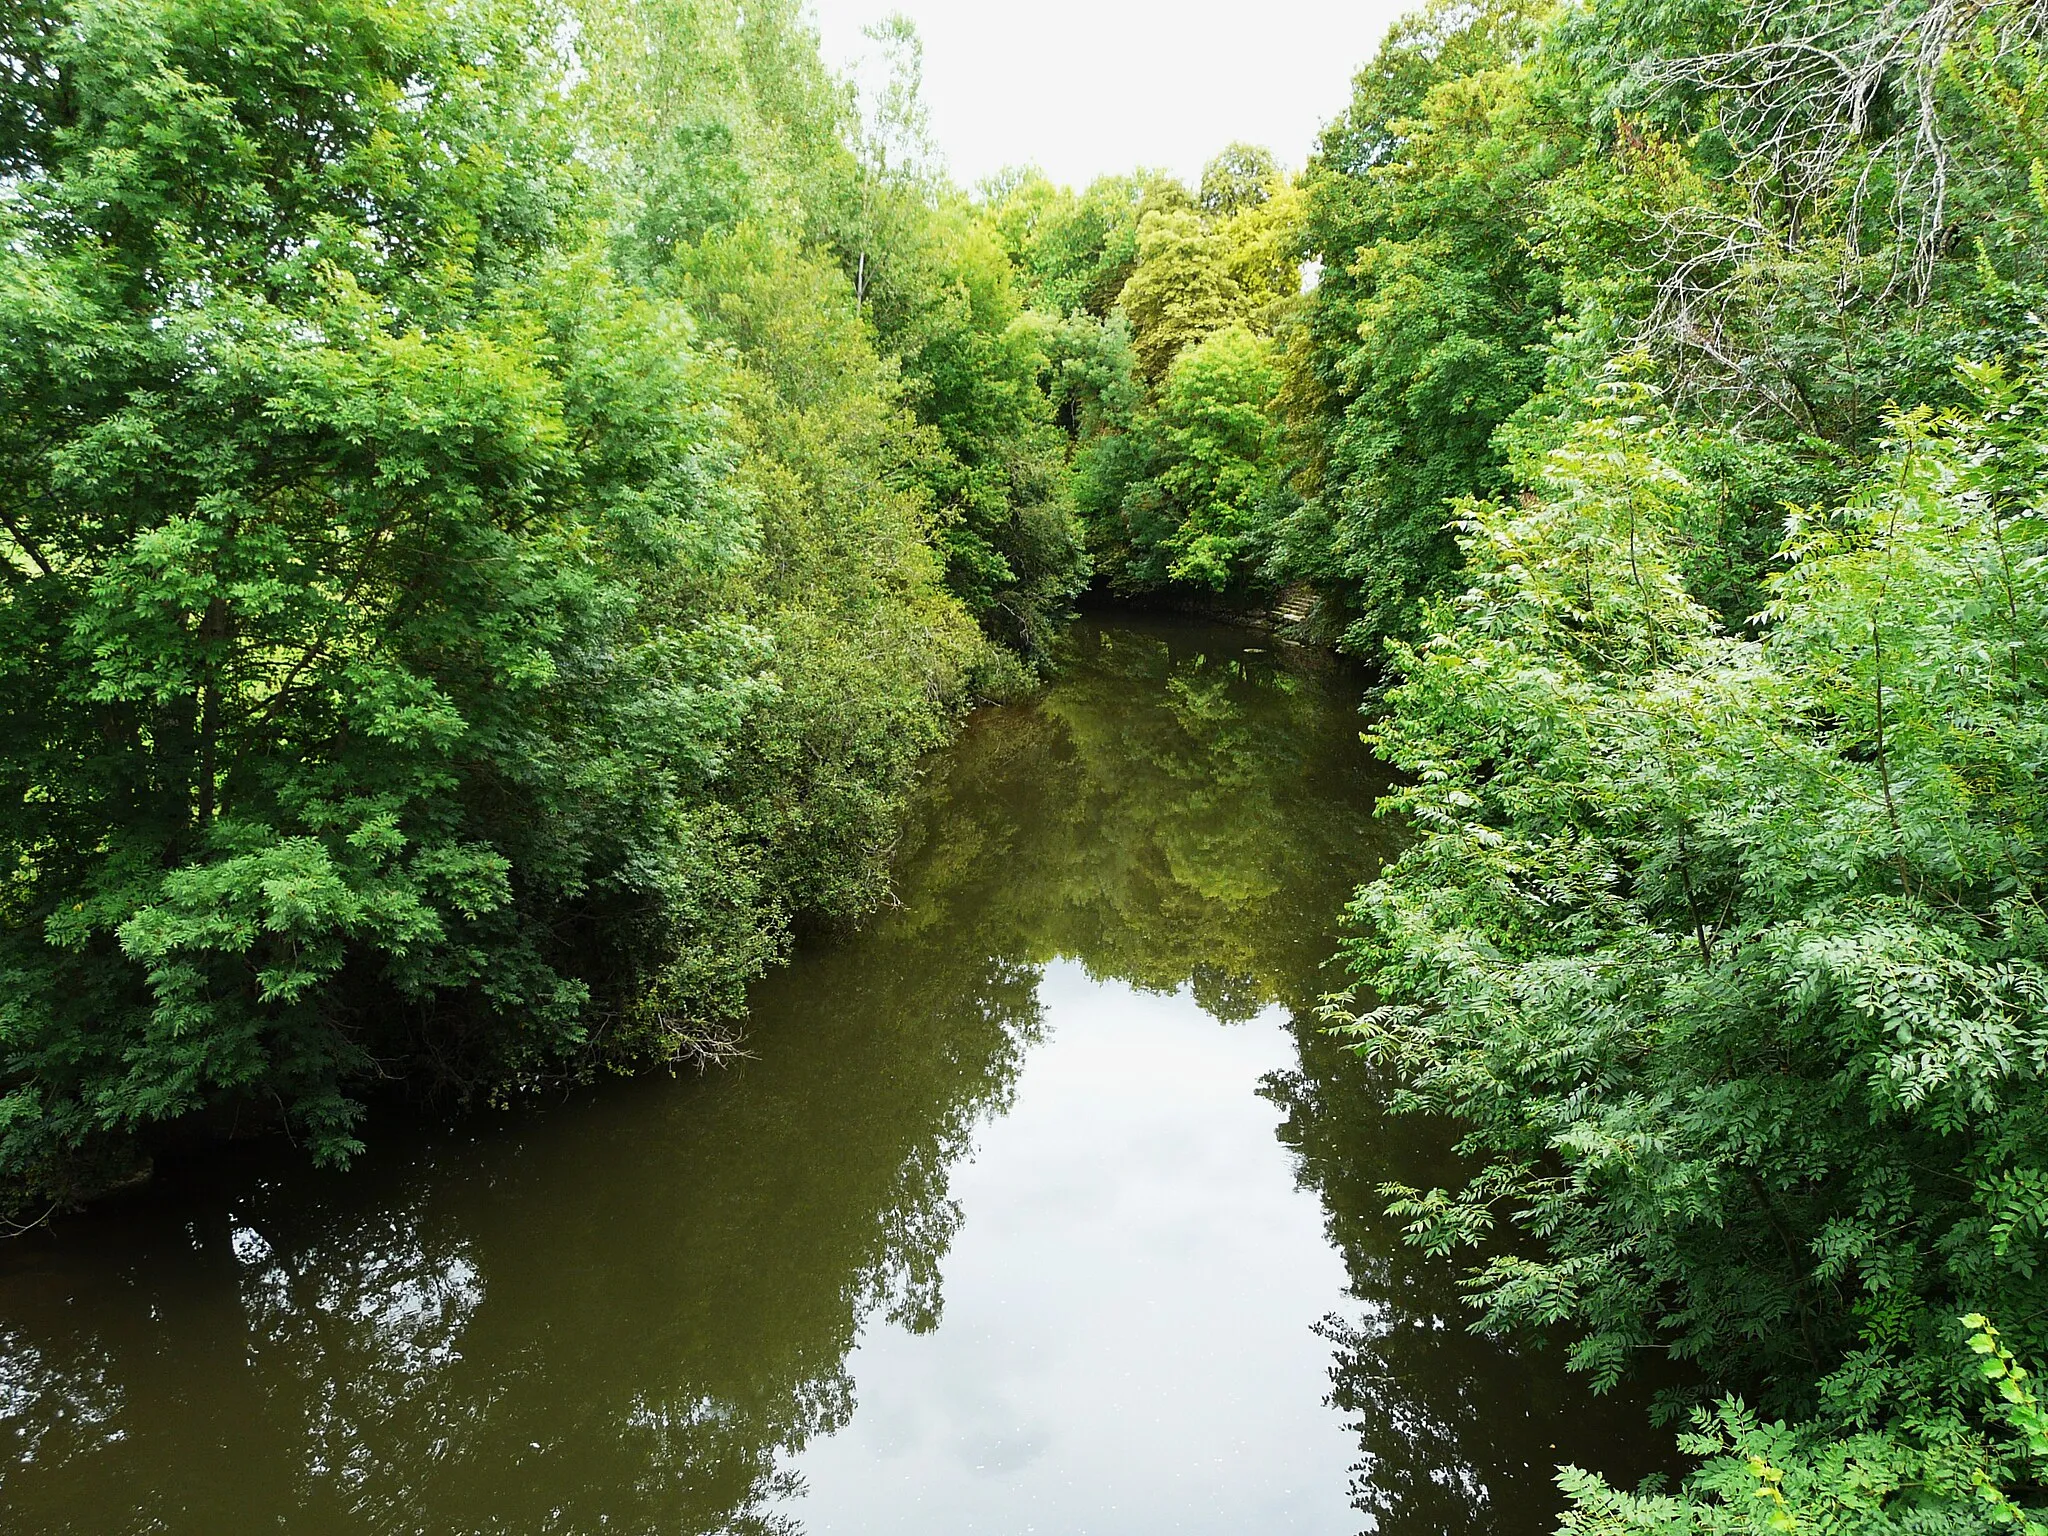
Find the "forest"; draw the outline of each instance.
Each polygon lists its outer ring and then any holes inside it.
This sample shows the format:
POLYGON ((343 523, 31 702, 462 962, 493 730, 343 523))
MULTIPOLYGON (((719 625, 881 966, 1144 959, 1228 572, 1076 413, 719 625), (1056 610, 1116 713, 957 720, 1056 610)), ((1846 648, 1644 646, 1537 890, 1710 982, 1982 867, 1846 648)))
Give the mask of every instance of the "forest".
POLYGON ((875 908, 919 765, 977 704, 1029 695, 1081 600, 1306 611, 1298 633, 1368 667, 1367 739, 1402 775, 1384 809, 1405 851, 1357 894, 1330 1029, 1463 1135, 1464 1183, 1383 1191, 1420 1250, 1463 1256, 1474 1328, 1555 1338, 1596 1388, 1647 1376, 1693 1472, 1630 1491, 1565 1468, 1569 1532, 2048 1532, 2048 1116, 2048 5, 2041 0, 1441 0, 1397 23, 1298 170, 1261 147, 1225 143, 1194 184, 1146 167, 1069 189, 1028 168, 959 188, 931 140, 910 23, 872 29, 879 73, 859 88, 829 67, 796 0, 15 0, 0 16, 0 832, 10 873, 0 940, 0 1189, 19 1224, 138 1179, 163 1148, 280 1130, 324 1166, 360 1153, 373 1099, 493 1103, 547 1085, 718 1059, 740 1038, 748 989, 804 932, 875 908))

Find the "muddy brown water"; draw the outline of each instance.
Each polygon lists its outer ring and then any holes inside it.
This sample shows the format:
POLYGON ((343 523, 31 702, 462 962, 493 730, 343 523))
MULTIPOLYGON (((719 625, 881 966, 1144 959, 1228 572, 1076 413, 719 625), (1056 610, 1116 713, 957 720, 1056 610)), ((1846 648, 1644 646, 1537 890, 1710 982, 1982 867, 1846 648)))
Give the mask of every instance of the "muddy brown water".
POLYGON ((982 713, 932 771, 897 866, 899 904, 852 932, 812 942, 758 989, 746 1060, 702 1076, 638 1081, 442 1128, 376 1126, 372 1153, 340 1177, 305 1169, 284 1146, 236 1149, 170 1170, 152 1187, 0 1249, 0 1528, 17 1533, 387 1532, 1250 1533, 1537 1536, 1556 1525, 1555 1464, 1567 1459, 1631 1481, 1665 1454, 1637 1399, 1593 1399, 1550 1350, 1470 1337, 1452 1268, 1403 1247, 1377 1187, 1454 1175, 1446 1129, 1384 1113, 1388 1087, 1318 1029, 1347 894, 1390 850, 1370 811, 1386 777, 1358 742, 1357 680, 1234 633, 1189 622, 1105 619, 1080 626, 1059 680, 1037 701, 982 713))

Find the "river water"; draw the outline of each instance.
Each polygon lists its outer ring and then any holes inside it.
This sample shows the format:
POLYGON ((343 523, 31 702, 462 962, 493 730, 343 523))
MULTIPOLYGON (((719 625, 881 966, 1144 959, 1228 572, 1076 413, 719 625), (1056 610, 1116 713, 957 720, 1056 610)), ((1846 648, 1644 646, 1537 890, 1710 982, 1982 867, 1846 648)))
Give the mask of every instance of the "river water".
POLYGON ((1377 1186, 1455 1177, 1444 1128, 1384 1115, 1385 1085, 1317 1030, 1343 901, 1388 850, 1370 809, 1386 780, 1357 740, 1356 679, 1206 626, 1121 620, 1080 626, 1059 681, 1033 703, 980 713, 925 786, 896 874, 900 903, 851 933, 813 941, 758 988, 746 1059, 708 1074, 632 1082, 439 1130, 377 1127, 373 1152, 345 1177, 307 1171, 285 1148, 241 1149, 168 1170, 153 1187, 0 1249, 0 1527, 10 1532, 997 1533, 1546 1533, 1555 1527, 1554 1464, 1567 1459, 1633 1480, 1662 1454, 1637 1401, 1593 1400, 1549 1352, 1471 1338, 1450 1267, 1404 1249, 1377 1186))

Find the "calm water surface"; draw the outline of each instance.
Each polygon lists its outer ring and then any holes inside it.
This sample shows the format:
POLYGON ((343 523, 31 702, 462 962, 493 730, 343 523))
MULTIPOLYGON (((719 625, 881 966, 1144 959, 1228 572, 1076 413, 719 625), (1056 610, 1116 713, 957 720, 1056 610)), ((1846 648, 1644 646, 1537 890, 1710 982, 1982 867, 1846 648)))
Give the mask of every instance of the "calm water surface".
POLYGON ((1356 683, 1196 625, 1121 622, 1083 626, 1059 683, 1033 704, 982 713, 934 773, 898 868, 900 905, 851 934, 812 943, 758 990, 749 1059, 707 1076, 633 1083, 435 1133, 382 1127, 375 1153, 344 1178, 309 1173, 281 1149, 238 1149, 0 1252, 0 1527, 12 1532, 288 1532, 1329 1533, 1550 1532, 1561 1458, 1634 1478, 1660 1453, 1636 1402, 1595 1402, 1545 1354, 1469 1338, 1450 1270, 1403 1249, 1376 1186, 1453 1176, 1442 1129, 1382 1114, 1385 1087, 1315 1029, 1345 894, 1387 851, 1369 810, 1385 779, 1357 742, 1356 683))

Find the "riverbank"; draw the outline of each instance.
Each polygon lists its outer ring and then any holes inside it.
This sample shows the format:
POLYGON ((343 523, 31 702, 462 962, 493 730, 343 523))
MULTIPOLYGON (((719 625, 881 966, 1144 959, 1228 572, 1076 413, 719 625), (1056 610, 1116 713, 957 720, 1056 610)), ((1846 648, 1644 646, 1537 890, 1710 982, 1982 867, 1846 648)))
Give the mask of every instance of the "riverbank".
POLYGON ((1210 594, 1174 589, 1150 593, 1116 594, 1092 590, 1080 598, 1079 611, 1096 620, 1113 622, 1117 615, 1162 616, 1234 628, 1262 635, 1299 650, 1340 659, 1335 645, 1341 626, 1311 589, 1297 585, 1268 595, 1210 594))

